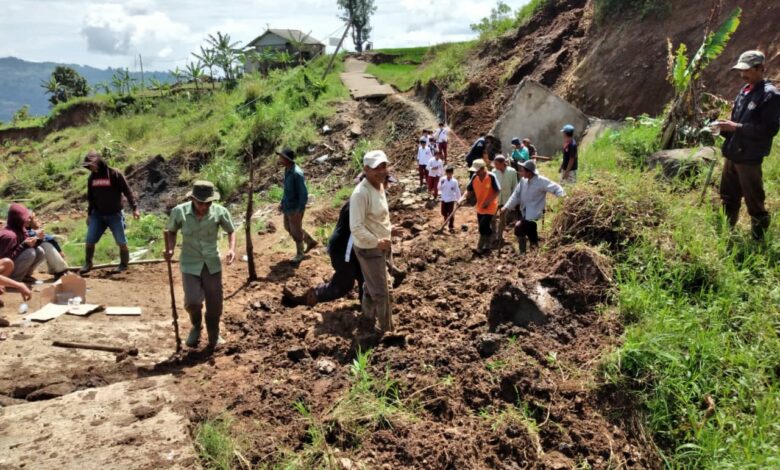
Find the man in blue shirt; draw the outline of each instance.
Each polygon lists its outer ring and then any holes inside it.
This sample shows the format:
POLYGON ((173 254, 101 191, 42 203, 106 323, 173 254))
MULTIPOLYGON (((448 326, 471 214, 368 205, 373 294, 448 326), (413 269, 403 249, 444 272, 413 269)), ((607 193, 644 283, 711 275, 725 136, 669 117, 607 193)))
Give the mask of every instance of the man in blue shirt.
POLYGON ((576 183, 578 164, 578 147, 574 135, 575 130, 574 126, 567 124, 561 130, 564 139, 563 154, 563 158, 562 163, 559 169, 560 177, 561 184, 572 184, 576 183))
POLYGON ((292 261, 299 264, 304 258, 304 254, 314 248, 318 243, 310 234, 303 229, 302 222, 308 198, 308 193, 302 169, 295 164, 295 153, 289 149, 278 152, 279 158, 279 164, 285 168, 282 200, 280 206, 284 221, 284 227, 296 243, 296 255, 292 261), (304 241, 306 245, 304 250, 304 241))

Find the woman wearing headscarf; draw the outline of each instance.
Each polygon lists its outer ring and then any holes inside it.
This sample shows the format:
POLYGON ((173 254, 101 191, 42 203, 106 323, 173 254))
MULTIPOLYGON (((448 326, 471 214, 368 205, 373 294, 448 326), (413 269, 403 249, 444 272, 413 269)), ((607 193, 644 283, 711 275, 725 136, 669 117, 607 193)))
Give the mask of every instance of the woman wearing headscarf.
POLYGON ((13 261, 14 267, 9 277, 15 281, 34 282, 32 274, 40 263, 44 260, 44 250, 38 246, 38 239, 27 235, 26 227, 30 217, 28 209, 20 204, 10 204, 7 221, 4 229, 0 231, 0 259, 7 258, 13 261))

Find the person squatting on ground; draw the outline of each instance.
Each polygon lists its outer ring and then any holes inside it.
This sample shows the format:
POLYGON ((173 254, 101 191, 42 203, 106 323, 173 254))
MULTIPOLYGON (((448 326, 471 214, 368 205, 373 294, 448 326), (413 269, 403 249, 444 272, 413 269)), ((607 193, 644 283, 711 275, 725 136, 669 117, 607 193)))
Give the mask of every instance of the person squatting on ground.
POLYGON ((283 193, 279 208, 283 215, 283 224, 286 231, 290 234, 296 245, 296 255, 292 261, 297 264, 302 261, 305 254, 315 247, 318 243, 303 227, 303 219, 308 199, 308 193, 302 169, 295 162, 295 156, 293 150, 287 149, 278 152, 279 164, 285 168, 284 174, 283 193))
POLYGON ((439 128, 436 132, 435 135, 437 147, 437 150, 441 152, 442 158, 446 166, 448 159, 448 145, 450 129, 442 120, 439 124, 439 128))
POLYGON ((522 179, 505 205, 499 211, 503 213, 513 210, 519 206, 521 218, 515 225, 515 234, 518 238, 520 254, 526 253, 526 237, 530 243, 532 248, 537 248, 539 240, 536 221, 544 214, 546 203, 546 194, 551 193, 558 197, 566 196, 563 187, 545 177, 540 175, 533 160, 527 160, 521 168, 522 179))
POLYGON ((128 184, 124 175, 119 171, 108 166, 96 151, 90 150, 85 157, 82 166, 90 171, 87 186, 88 212, 87 223, 88 227, 85 248, 85 262, 79 274, 86 274, 92 269, 95 247, 107 228, 111 230, 113 237, 119 248, 120 256, 120 265, 114 272, 122 272, 128 268, 129 260, 129 252, 125 230, 125 221, 121 195, 125 196, 133 212, 133 216, 136 220, 140 218, 140 213, 137 207, 134 195, 128 184))
POLYGON ((429 160, 426 167, 427 179, 427 184, 429 195, 435 200, 438 196, 439 179, 444 175, 444 163, 441 159, 441 152, 436 151, 433 158, 429 160))
POLYGON ((355 251, 365 280, 361 305, 365 318, 373 323, 377 320, 382 333, 393 331, 392 306, 390 287, 388 283, 388 264, 392 265, 391 254, 391 236, 398 233, 398 229, 393 228, 390 221, 389 212, 384 186, 387 176, 388 157, 379 149, 365 154, 363 160, 365 177, 355 188, 350 198, 350 206, 349 223, 355 251))
POLYGON ((10 265, 12 268, 9 273, 7 262, 2 273, 15 281, 29 283, 36 282, 32 276, 36 269, 45 259, 44 249, 39 246, 40 240, 36 237, 28 235, 26 228, 29 222, 30 214, 27 208, 20 204, 14 203, 9 206, 7 220, 4 228, 0 232, 0 259, 6 258, 11 261, 10 265))
POLYGON ((561 165, 559 169, 561 184, 572 184, 576 183, 578 166, 578 146, 574 137, 575 127, 567 123, 561 130, 564 142, 563 149, 563 157, 561 165))
POLYGON ((454 229, 455 217, 449 215, 453 214, 456 205, 462 196, 458 181, 454 177, 454 166, 447 166, 445 178, 441 179, 439 183, 439 190, 441 194, 441 214, 445 221, 449 218, 448 224, 450 233, 454 233, 454 229))
POLYGON ((425 187, 427 184, 427 165, 432 157, 431 151, 426 138, 420 138, 417 154, 417 158, 419 178, 421 187, 425 187))
POLYGON ((171 212, 165 234, 166 250, 164 254, 166 260, 172 260, 178 231, 182 231, 182 241, 179 261, 183 284, 185 308, 189 315, 192 327, 185 344, 190 347, 196 347, 199 341, 202 325, 202 311, 204 300, 206 309, 205 320, 208 337, 208 346, 211 350, 222 341, 219 335, 219 323, 223 308, 222 267, 217 245, 220 226, 228 235, 229 248, 226 257, 227 264, 232 264, 235 259, 235 249, 236 241, 235 228, 229 212, 224 206, 213 203, 221 198, 215 190, 213 184, 207 181, 196 181, 192 190, 187 196, 191 200, 175 207, 171 212))
MULTIPOLYGON (((501 189, 498 198, 498 207, 502 207, 509 199, 518 184, 518 176, 515 170, 507 165, 506 158, 502 155, 497 155, 494 159, 493 163, 494 169, 492 173, 496 178, 501 189)), ((503 244, 503 233, 508 223, 513 223, 516 219, 514 210, 509 212, 500 212, 494 220, 495 227, 494 240, 494 244, 500 248, 503 244)))
MULTIPOLYGON (((5 293, 5 288, 14 288, 20 295, 24 302, 31 300, 31 290, 23 283, 15 281, 6 275, 13 270, 13 264, 9 259, 5 258, 5 259, 0 260, 0 296, 5 293)), ((0 308, 4 307, 4 301, 0 297, 0 308)))
POLYGON ((737 222, 743 196, 751 221, 751 232, 754 239, 762 240, 770 222, 770 216, 765 206, 765 193, 763 188, 762 161, 770 153, 773 139, 780 127, 780 94, 775 86, 765 79, 765 57, 762 52, 753 50, 742 53, 733 69, 738 70, 742 79, 745 83, 734 102, 730 120, 717 122, 718 127, 725 138, 721 153, 726 157, 720 185, 720 197, 730 227, 734 227, 737 222))
POLYGON ((67 272, 68 267, 63 253, 59 244, 54 237, 46 233, 36 217, 34 212, 30 211, 30 216, 27 225, 27 233, 29 237, 34 237, 39 240, 38 245, 43 249, 48 272, 58 279, 67 272))
POLYGON ((350 203, 346 202, 342 207, 336 225, 327 245, 327 249, 334 272, 330 280, 307 290, 301 295, 296 295, 286 288, 283 293, 286 306, 306 305, 311 307, 319 303, 332 301, 343 297, 352 291, 357 281, 359 292, 359 298, 363 299, 363 284, 364 280, 358 259, 354 251, 349 224, 350 213, 349 209, 350 203))
POLYGON ((500 184, 494 175, 486 170, 486 164, 484 160, 475 160, 469 171, 474 173, 467 187, 466 193, 461 198, 458 204, 462 204, 473 194, 476 199, 476 208, 479 231, 480 236, 478 241, 477 248, 472 250, 477 255, 482 255, 489 249, 492 242, 492 224, 498 208, 498 197, 501 190, 500 184))

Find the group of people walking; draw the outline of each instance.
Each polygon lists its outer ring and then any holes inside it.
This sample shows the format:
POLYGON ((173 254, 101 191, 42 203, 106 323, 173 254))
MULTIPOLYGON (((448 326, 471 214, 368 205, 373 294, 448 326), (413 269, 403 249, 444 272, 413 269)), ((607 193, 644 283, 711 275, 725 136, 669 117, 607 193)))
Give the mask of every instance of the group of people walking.
MULTIPOLYGON (((537 221, 544 216, 547 194, 565 197, 563 185, 576 183, 579 160, 574 126, 562 126, 562 161, 558 168, 560 185, 539 173, 536 162, 540 157, 529 139, 512 138, 509 157, 502 155, 500 142, 491 134, 481 134, 464 157, 470 177, 463 194, 453 166, 449 164, 448 142, 451 131, 442 121, 437 132, 425 131, 419 141, 416 155, 420 182, 433 199, 441 198, 441 215, 453 233, 456 209, 470 199, 474 198, 479 237, 474 253, 480 256, 502 241, 505 229, 513 223, 520 253, 539 244, 537 221)), ((344 297, 358 284, 364 320, 381 333, 393 331, 391 278, 396 285, 406 274, 393 264, 391 237, 401 234, 401 228, 392 226, 386 193, 389 159, 382 150, 373 150, 363 156, 363 176, 340 212, 335 229, 328 242, 328 251, 334 272, 330 280, 297 295, 285 289, 284 300, 287 305, 311 305, 344 297)), ((765 79, 765 56, 759 51, 743 52, 735 66, 745 83, 737 96, 730 119, 712 124, 725 136, 723 151, 726 161, 719 190, 727 220, 732 227, 736 224, 743 197, 751 219, 751 234, 760 241, 771 221, 765 206, 761 166, 780 127, 780 92, 765 79)), ((193 325, 185 343, 192 348, 198 345, 205 318, 209 349, 220 343, 219 322, 222 311, 222 264, 217 242, 220 228, 228 235, 228 250, 224 259, 229 265, 235 261, 236 231, 228 209, 218 204, 220 196, 211 182, 196 181, 185 202, 172 209, 165 233, 165 260, 172 260, 178 232, 183 232, 179 258, 185 306, 193 325)), ((34 281, 33 272, 45 261, 50 273, 59 278, 68 269, 64 254, 56 239, 44 231, 34 214, 21 204, 10 204, 6 225, 0 231, 0 294, 6 288, 15 288, 26 301, 32 295, 28 284, 34 281)), ((87 227, 84 264, 79 271, 84 275, 92 269, 95 247, 106 230, 110 230, 119 249, 118 273, 128 269, 130 255, 126 236, 122 197, 126 198, 135 219, 141 217, 135 197, 122 172, 108 166, 97 151, 88 152, 82 166, 90 171, 87 190, 87 227)), ((291 149, 278 152, 280 166, 284 168, 284 192, 280 206, 286 229, 297 247, 292 263, 300 263, 317 242, 302 226, 308 198, 304 175, 291 149)))

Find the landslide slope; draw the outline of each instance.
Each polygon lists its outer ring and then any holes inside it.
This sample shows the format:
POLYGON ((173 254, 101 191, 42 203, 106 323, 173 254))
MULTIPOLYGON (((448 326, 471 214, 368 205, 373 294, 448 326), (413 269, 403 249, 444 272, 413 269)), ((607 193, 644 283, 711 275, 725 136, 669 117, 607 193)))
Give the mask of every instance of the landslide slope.
MULTIPOLYGON (((676 46, 682 42, 695 51, 701 42, 704 28, 710 14, 711 3, 669 0, 667 12, 654 15, 616 15, 597 20, 595 0, 549 0, 521 27, 496 39, 479 43, 466 61, 468 84, 461 90, 445 94, 451 107, 452 124, 467 137, 489 128, 509 101, 517 84, 526 77, 537 80, 582 109, 587 114, 603 118, 620 119, 645 113, 652 115, 659 114, 672 96, 672 89, 666 80, 667 68, 667 37, 676 46)), ((722 55, 705 72, 705 83, 711 92, 730 99, 741 82, 730 69, 741 51, 758 48, 768 54, 770 78, 780 63, 780 30, 776 26, 780 13, 780 3, 770 0, 759 0, 746 5, 734 0, 725 0, 716 27, 734 7, 743 6, 742 22, 722 55)))

